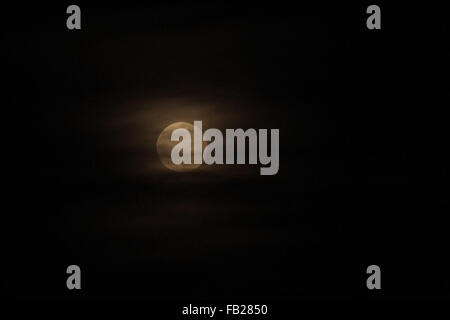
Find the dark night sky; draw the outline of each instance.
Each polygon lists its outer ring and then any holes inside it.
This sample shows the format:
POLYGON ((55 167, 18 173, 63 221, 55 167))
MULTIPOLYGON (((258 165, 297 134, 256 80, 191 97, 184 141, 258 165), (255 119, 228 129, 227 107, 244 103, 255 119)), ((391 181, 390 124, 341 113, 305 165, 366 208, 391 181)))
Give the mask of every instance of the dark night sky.
POLYGON ((446 100, 448 96, 443 61, 448 55, 444 45, 448 26, 436 14, 439 10, 411 6, 383 7, 383 30, 372 32, 365 28, 365 6, 285 5, 238 6, 222 4, 162 5, 148 4, 108 7, 82 4, 82 30, 71 32, 65 28, 65 5, 2 9, 3 61, 6 67, 2 114, 2 180, 6 205, 1 214, 5 217, 6 273, 2 278, 3 293, 8 297, 80 298, 131 297, 156 299, 287 298, 449 297, 447 250, 448 172, 446 100), (159 165, 155 143, 158 135, 170 122, 203 120, 206 127, 231 128, 280 128, 280 173, 271 177, 259 176, 259 166, 230 167, 184 173, 169 172, 159 165), (372 263, 383 267, 383 294, 367 292, 365 268, 372 263), (84 288, 81 293, 67 292, 65 268, 72 263, 82 267, 84 288))

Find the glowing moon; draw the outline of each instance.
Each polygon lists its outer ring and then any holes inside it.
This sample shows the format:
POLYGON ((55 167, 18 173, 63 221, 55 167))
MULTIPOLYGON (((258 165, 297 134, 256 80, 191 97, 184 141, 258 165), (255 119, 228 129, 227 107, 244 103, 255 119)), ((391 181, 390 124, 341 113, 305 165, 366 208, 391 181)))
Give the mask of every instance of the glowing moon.
MULTIPOLYGON (((173 147, 181 141, 171 141, 171 135, 173 131, 179 128, 187 129, 190 133, 192 138, 194 137, 194 127, 192 124, 185 122, 177 122, 168 126, 162 131, 157 140, 157 151, 160 159, 163 165, 169 169, 179 172, 184 172, 193 170, 199 167, 202 164, 184 164, 176 165, 172 162, 171 157, 171 152, 173 147)), ((194 158, 193 154, 194 146, 193 139, 191 139, 191 159, 194 158)))

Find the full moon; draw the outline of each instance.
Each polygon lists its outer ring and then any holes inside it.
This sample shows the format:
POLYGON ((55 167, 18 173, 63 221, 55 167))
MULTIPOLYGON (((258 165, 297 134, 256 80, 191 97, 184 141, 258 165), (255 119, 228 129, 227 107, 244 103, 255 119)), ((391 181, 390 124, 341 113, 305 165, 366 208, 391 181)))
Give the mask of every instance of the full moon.
MULTIPOLYGON (((174 146, 180 142, 178 141, 171 141, 171 135, 173 131, 180 128, 187 129, 190 133, 192 138, 194 135, 194 127, 192 124, 185 122, 177 122, 168 126, 162 131, 157 140, 157 151, 160 159, 163 165, 169 169, 174 171, 181 172, 191 171, 199 167, 202 164, 184 164, 176 165, 172 162, 171 157, 171 151, 174 146)), ((193 139, 191 142, 191 157, 193 160, 193 139)))

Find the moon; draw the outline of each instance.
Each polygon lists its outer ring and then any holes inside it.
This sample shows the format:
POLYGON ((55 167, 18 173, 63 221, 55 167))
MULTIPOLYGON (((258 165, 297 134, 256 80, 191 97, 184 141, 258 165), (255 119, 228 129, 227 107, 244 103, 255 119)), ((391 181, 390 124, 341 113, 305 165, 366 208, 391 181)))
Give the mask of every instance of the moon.
POLYGON ((157 151, 160 159, 163 165, 167 168, 174 171, 181 172, 185 172, 194 170, 198 168, 202 164, 184 164, 176 165, 172 162, 171 157, 171 151, 174 146, 180 142, 178 141, 171 141, 171 135, 173 131, 179 128, 183 128, 188 130, 191 135, 191 159, 194 159, 193 155, 194 145, 193 141, 194 133, 194 127, 192 124, 185 122, 177 122, 168 126, 162 131, 157 140, 157 151))

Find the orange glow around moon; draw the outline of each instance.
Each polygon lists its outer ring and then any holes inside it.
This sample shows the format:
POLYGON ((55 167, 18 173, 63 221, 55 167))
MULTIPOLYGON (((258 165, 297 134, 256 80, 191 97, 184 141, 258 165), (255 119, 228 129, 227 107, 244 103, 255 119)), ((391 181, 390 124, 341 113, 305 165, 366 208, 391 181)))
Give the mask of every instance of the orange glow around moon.
MULTIPOLYGON (((162 131, 157 140, 157 151, 160 159, 163 165, 169 169, 174 171, 181 172, 191 171, 198 168, 202 164, 184 164, 176 165, 172 162, 171 157, 171 151, 174 146, 180 142, 178 141, 171 141, 171 135, 173 131, 179 128, 183 128, 188 130, 193 138, 194 136, 194 127, 192 124, 185 122, 177 122, 168 126, 162 131)), ((191 144, 191 159, 193 159, 193 151, 194 147, 193 140, 192 138, 191 144)))

